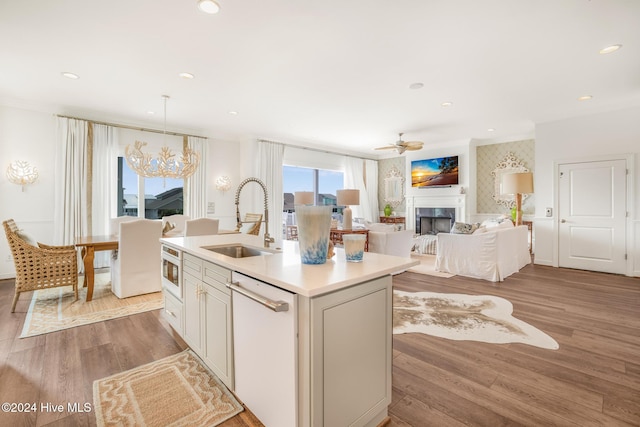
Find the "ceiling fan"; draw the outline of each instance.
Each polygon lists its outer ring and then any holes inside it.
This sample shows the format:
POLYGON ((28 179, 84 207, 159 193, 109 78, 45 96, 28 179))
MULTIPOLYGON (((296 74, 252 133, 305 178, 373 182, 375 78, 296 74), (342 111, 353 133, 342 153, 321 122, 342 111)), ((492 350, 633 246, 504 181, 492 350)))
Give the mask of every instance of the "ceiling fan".
POLYGON ((396 149, 399 154, 403 154, 406 151, 415 151, 419 150, 423 148, 423 142, 419 141, 403 141, 402 138, 403 133, 399 133, 399 139, 395 142, 383 147, 379 147, 375 148, 377 150, 396 149))

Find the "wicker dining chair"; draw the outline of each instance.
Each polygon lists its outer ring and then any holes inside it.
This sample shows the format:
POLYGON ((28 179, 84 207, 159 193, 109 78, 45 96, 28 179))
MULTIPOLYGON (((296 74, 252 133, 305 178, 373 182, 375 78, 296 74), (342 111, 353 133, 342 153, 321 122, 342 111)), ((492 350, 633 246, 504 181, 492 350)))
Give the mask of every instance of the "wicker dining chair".
POLYGON ((12 305, 11 312, 14 312, 20 293, 30 291, 65 286, 72 286, 77 301, 78 297, 78 271, 77 252, 74 246, 51 246, 36 242, 32 243, 28 242, 18 228, 13 219, 2 222, 13 257, 16 272, 15 287, 15 293, 12 305))
POLYGON ((246 232, 246 234, 255 235, 259 235, 260 231, 262 218, 262 214, 246 213, 245 215, 244 222, 249 223, 254 223, 246 232))

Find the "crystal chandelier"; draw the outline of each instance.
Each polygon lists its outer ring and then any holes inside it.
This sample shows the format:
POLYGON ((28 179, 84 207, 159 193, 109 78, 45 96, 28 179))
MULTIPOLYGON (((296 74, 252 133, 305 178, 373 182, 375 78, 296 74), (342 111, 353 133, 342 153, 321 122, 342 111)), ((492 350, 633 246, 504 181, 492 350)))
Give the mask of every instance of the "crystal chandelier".
POLYGON ((30 184, 34 183, 37 179, 39 175, 37 169, 26 161, 22 161, 18 160, 11 163, 8 167, 6 173, 8 180, 13 183, 22 186, 22 191, 24 191, 24 186, 30 184))
MULTIPOLYGON (((125 149, 125 158, 130 169, 134 171, 137 175, 150 178, 156 177, 178 179, 185 179, 194 174, 198 167, 200 158, 198 153, 190 148, 185 146, 180 157, 177 157, 167 145, 163 146, 157 157, 152 157, 152 155, 144 152, 143 149, 147 142, 135 141, 133 147, 127 145, 125 149)), ((164 128, 163 133, 166 140, 166 106, 169 95, 163 95, 164 103, 164 128)))

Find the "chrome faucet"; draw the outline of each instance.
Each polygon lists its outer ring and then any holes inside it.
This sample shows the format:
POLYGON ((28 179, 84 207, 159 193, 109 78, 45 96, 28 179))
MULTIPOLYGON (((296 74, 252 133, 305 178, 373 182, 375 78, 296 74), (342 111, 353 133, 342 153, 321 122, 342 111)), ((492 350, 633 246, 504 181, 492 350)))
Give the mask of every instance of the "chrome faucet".
POLYGON ((264 195, 264 221, 260 221, 265 223, 264 247, 268 248, 270 243, 276 242, 274 238, 270 236, 268 226, 268 192, 265 184, 257 178, 251 177, 244 180, 240 183, 235 196, 236 213, 237 221, 236 231, 239 231, 242 225, 239 207, 240 198, 240 194, 242 189, 247 183, 251 182, 255 182, 259 184, 262 188, 264 195))

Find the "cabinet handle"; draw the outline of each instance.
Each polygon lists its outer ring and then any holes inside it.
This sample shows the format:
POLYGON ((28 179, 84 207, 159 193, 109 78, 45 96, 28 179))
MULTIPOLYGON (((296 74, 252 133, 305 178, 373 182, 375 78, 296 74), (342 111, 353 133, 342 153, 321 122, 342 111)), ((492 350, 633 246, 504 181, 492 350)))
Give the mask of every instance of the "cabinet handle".
POLYGON ((226 282, 226 286, 230 289, 241 294, 254 301, 259 303, 264 306, 276 312, 283 312, 288 311, 289 307, 288 303, 283 301, 274 301, 267 298, 244 288, 240 287, 238 282, 226 282))
POLYGON ((165 312, 169 315, 175 318, 176 316, 172 311, 165 309, 165 312))

